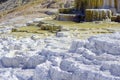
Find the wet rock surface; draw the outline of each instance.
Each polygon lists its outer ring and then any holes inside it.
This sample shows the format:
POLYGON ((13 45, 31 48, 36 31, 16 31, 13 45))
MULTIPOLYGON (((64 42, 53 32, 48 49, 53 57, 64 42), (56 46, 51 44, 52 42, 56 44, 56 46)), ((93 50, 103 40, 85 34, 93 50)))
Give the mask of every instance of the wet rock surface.
POLYGON ((99 35, 91 37, 86 40, 75 39, 68 37, 70 35, 64 36, 62 35, 66 35, 66 33, 62 32, 64 33, 58 33, 58 34, 63 36, 58 37, 49 37, 44 39, 40 39, 34 40, 36 39, 28 38, 16 39, 12 37, 2 38, 0 38, 0 79, 3 80, 120 80, 120 52, 119 45, 120 47, 119 41, 120 37, 120 33, 109 34, 99 35))

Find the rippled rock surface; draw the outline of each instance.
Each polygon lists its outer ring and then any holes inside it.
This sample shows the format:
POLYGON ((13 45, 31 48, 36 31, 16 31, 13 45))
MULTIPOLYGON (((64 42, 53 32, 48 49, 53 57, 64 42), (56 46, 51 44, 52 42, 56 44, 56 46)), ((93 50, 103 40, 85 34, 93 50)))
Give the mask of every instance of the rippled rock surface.
MULTIPOLYGON (((120 80, 120 43, 120 33, 115 33, 113 34, 99 35, 88 38, 87 40, 73 39, 67 36, 51 37, 44 39, 39 39, 25 38, 17 40, 17 39, 10 37, 4 38, 0 38, 0 80, 120 80)), ((64 35, 64 33, 61 34, 64 35)))

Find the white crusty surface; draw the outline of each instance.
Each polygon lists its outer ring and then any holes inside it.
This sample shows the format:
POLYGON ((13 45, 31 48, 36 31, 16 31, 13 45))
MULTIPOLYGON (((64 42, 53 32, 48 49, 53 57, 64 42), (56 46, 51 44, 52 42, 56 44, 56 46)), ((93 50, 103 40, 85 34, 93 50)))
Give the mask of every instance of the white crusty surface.
POLYGON ((70 38, 68 34, 63 32, 64 33, 60 33, 55 37, 50 37, 43 39, 39 39, 35 40, 31 38, 25 38, 19 39, 19 40, 12 37, 2 38, 0 38, 0 80, 120 80, 120 33, 109 34, 103 35, 92 36, 86 40, 74 39, 70 38))

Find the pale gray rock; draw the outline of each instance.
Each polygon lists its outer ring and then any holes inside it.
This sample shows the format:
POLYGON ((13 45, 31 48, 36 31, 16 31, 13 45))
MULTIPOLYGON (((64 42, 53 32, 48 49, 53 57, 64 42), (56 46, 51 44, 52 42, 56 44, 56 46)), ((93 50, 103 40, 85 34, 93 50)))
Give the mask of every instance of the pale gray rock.
POLYGON ((32 40, 36 40, 40 39, 40 36, 34 35, 32 35, 31 38, 32 40))
POLYGON ((15 28, 24 27, 28 25, 26 24, 15 24, 14 26, 15 28))
POLYGON ((57 57, 53 56, 48 59, 52 64, 54 66, 60 66, 60 65, 62 58, 61 57, 57 57))
POLYGON ((83 54, 86 49, 87 48, 82 47, 80 49, 79 47, 76 51, 76 53, 81 54, 83 54))
POLYGON ((51 62, 47 61, 45 63, 41 64, 36 67, 35 72, 33 78, 33 80, 51 80, 49 75, 49 71, 51 64, 51 62))
POLYGON ((96 54, 87 49, 85 49, 82 55, 87 59, 92 60, 94 60, 96 56, 96 54))
POLYGON ((111 66, 111 64, 107 63, 103 63, 100 68, 101 72, 102 71, 110 70, 111 66))
POLYGON ((63 71, 58 67, 51 67, 50 70, 50 76, 51 80, 71 80, 72 76, 72 73, 64 71, 63 71))
POLYGON ((120 77, 120 64, 119 63, 117 64, 112 64, 110 70, 110 71, 112 75, 120 77))
POLYGON ((63 60, 60 65, 61 70, 69 72, 73 72, 78 68, 74 67, 77 66, 74 60, 69 58, 64 60, 63 60))
POLYGON ((63 32, 57 32, 56 36, 59 37, 70 37, 70 33, 69 32, 65 32, 61 31, 63 32))
POLYGON ((45 13, 49 15, 54 15, 58 13, 59 12, 58 9, 52 9, 45 12, 45 13))
POLYGON ((13 73, 12 69, 8 69, 4 70, 0 70, 0 80, 19 80, 13 73))
POLYGON ((25 24, 28 26, 34 25, 33 24, 34 22, 33 21, 29 21, 25 24))
POLYGON ((78 48, 80 48, 84 47, 87 42, 88 41, 77 39, 75 40, 73 40, 72 44, 69 51, 72 52, 76 52, 78 48))
POLYGON ((88 49, 96 53, 97 54, 107 53, 110 54, 115 55, 119 55, 120 53, 120 46, 119 48, 120 44, 119 45, 120 41, 116 38, 113 38, 117 35, 115 33, 111 35, 111 38, 108 34, 108 37, 107 34, 104 38, 104 34, 101 38, 101 36, 99 37, 100 36, 96 37, 93 37, 89 39, 89 42, 86 46, 88 49))
POLYGON ((57 49, 45 48, 44 48, 41 53, 41 55, 46 56, 48 60, 51 56, 53 56, 58 57, 56 56, 60 57, 61 56, 62 57, 66 51, 66 50, 57 49))
POLYGON ((14 74, 18 79, 19 80, 32 80, 33 75, 34 73, 34 69, 25 69, 21 70, 23 69, 17 69, 19 70, 14 70, 14 74))
POLYGON ((43 20, 45 19, 43 18, 37 18, 33 19, 34 24, 35 23, 38 23, 43 20))
POLYGON ((5 56, 1 58, 2 65, 5 67, 12 67, 13 68, 22 67, 26 60, 25 59, 23 56, 5 56))
POLYGON ((25 64, 25 66, 24 67, 28 69, 29 68, 34 68, 38 65, 44 63, 46 59, 45 58, 44 56, 36 55, 32 56, 31 56, 25 64))

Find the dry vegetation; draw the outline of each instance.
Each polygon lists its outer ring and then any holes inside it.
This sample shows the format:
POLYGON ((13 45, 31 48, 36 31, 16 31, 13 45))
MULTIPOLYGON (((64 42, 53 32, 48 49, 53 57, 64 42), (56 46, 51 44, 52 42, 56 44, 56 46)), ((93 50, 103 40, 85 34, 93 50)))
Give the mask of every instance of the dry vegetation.
POLYGON ((109 28, 110 27, 115 28, 117 26, 118 27, 119 26, 120 28, 120 23, 114 22, 98 21, 94 22, 88 22, 78 23, 70 21, 64 21, 51 20, 47 20, 42 22, 53 24, 54 24, 62 26, 74 28, 72 27, 76 28, 74 27, 79 28, 109 28))
MULTIPOLYGON (((21 6, 20 4, 18 7, 17 7, 13 9, 4 11, 2 12, 0 12, 0 18, 5 16, 10 13, 18 12, 22 11, 26 9, 34 6, 41 3, 43 0, 36 0, 32 1, 27 4, 21 6)), ((24 14, 24 13, 23 12, 23 14, 24 14)))
MULTIPOLYGON (((120 23, 112 22, 89 22, 79 23, 68 21, 64 21, 48 20, 44 20, 46 21, 42 21, 44 22, 51 25, 51 24, 54 25, 63 26, 63 29, 61 30, 68 30, 71 35, 73 35, 72 37, 78 38, 85 39, 91 36, 98 34, 103 34, 112 33, 116 31, 120 31, 120 23)), ((36 34, 41 36, 41 37, 45 35, 49 36, 51 35, 55 35, 55 33, 52 33, 48 30, 49 31, 45 30, 41 30, 40 27, 33 26, 29 26, 27 27, 23 27, 19 28, 15 31, 12 32, 12 34, 15 34, 13 35, 21 37, 23 36, 27 36, 25 35, 30 36, 32 34, 36 34)))

